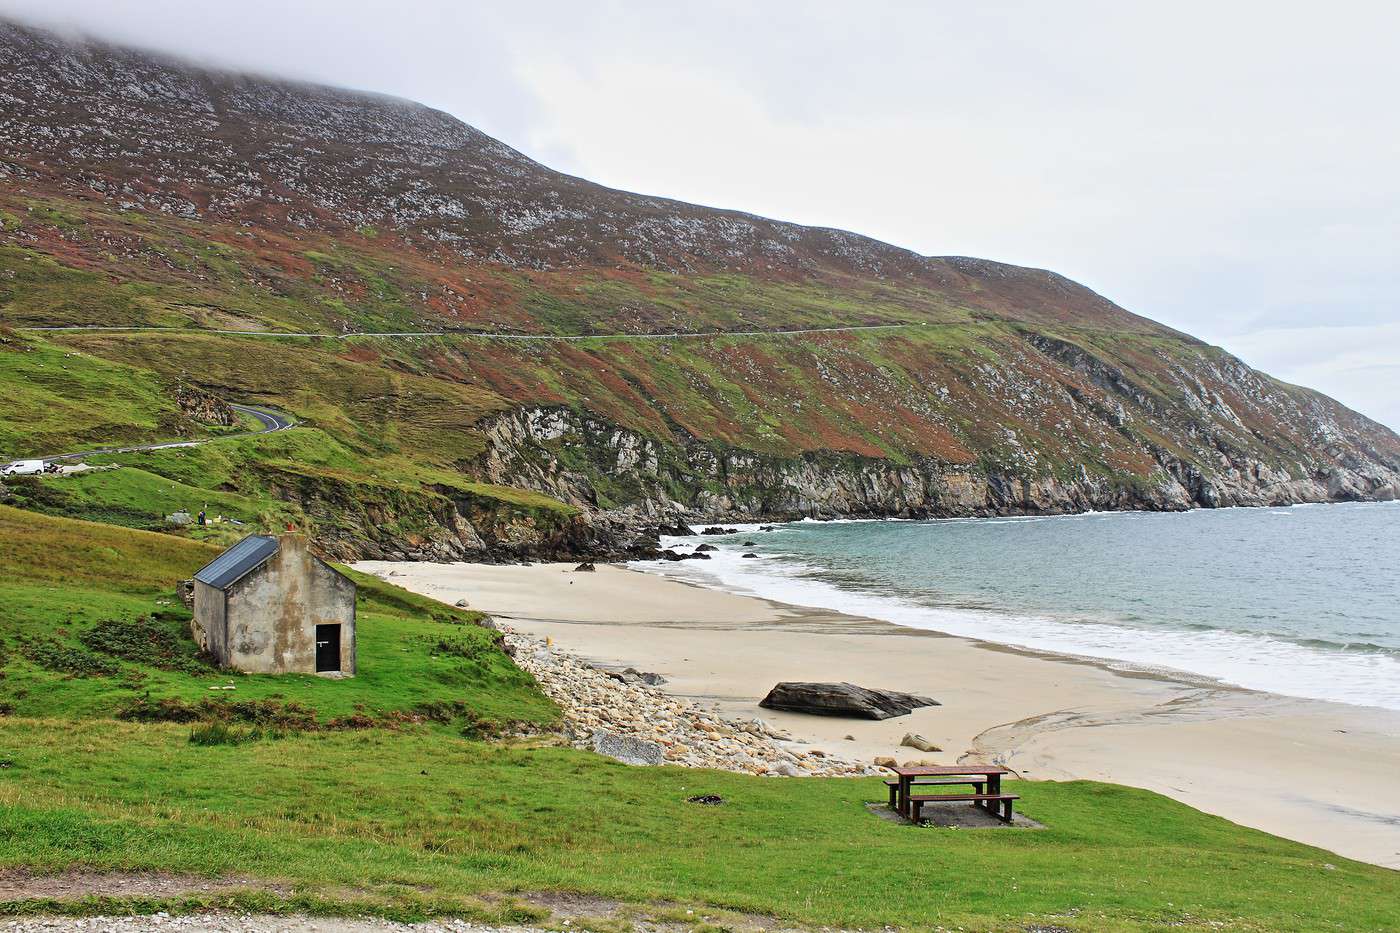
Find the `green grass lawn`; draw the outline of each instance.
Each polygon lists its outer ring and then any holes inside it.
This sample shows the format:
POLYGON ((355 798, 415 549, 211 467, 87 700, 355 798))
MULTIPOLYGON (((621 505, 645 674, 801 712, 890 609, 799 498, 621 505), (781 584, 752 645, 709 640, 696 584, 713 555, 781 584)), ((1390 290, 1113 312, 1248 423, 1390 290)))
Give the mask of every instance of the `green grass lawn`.
POLYGON ((768 914, 804 924, 1012 929, 1036 920, 1075 930, 1205 928, 1216 922, 1244 930, 1387 929, 1400 922, 1400 877, 1205 815, 1152 793, 1090 782, 1017 784, 1024 812, 1046 824, 1045 830, 915 829, 878 819, 864 805, 886 796, 878 779, 772 779, 676 768, 635 769, 575 750, 474 742, 433 730, 314 733, 235 746, 192 746, 188 727, 21 719, 0 724, 0 802, 0 863, 57 869, 76 864, 109 869, 233 873, 283 880, 309 895, 426 913, 473 908, 473 894, 560 888, 642 901, 662 899, 768 914), (721 793, 725 805, 705 808, 684 801, 695 793, 721 793))
POLYGON ((468 614, 359 575, 359 676, 346 680, 240 675, 210 669, 179 638, 187 617, 171 600, 173 588, 216 549, 175 537, 0 508, 0 818, 0 866, 47 871, 73 867, 241 876, 279 883, 292 891, 56 903, 0 902, 0 913, 180 909, 200 907, 526 918, 531 912, 482 896, 537 891, 585 892, 653 906, 658 902, 695 907, 697 917, 729 909, 803 925, 1072 929, 1378 930, 1400 927, 1400 875, 1211 817, 1153 793, 1091 782, 1017 782, 1023 812, 1046 825, 1044 830, 918 829, 879 819, 865 805, 886 798, 879 779, 775 779, 671 767, 633 768, 541 738, 482 741, 482 723, 522 722, 548 727, 558 712, 468 614), (249 701, 313 709, 316 726, 254 730, 234 720, 236 743, 204 745, 190 741, 199 724, 115 719, 124 707, 171 698, 193 705, 210 697, 226 705, 249 701), (107 648, 124 625, 144 635, 113 655, 107 648), (687 796, 722 794, 722 807, 696 806, 687 796))

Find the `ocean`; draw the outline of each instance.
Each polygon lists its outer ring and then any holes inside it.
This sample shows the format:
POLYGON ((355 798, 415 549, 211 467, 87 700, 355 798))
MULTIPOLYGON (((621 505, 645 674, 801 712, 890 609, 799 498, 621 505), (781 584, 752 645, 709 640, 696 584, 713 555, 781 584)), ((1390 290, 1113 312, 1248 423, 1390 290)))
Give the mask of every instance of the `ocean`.
POLYGON ((1011 646, 1102 659, 1120 668, 1182 672, 1234 685, 1283 694, 1400 710, 1400 503, 1367 503, 1161 513, 1091 513, 1068 516, 905 521, 805 521, 774 526, 769 532, 744 524, 737 535, 664 539, 663 546, 687 547, 705 541, 719 547, 709 561, 639 563, 644 569, 792 604, 819 607, 1011 646))

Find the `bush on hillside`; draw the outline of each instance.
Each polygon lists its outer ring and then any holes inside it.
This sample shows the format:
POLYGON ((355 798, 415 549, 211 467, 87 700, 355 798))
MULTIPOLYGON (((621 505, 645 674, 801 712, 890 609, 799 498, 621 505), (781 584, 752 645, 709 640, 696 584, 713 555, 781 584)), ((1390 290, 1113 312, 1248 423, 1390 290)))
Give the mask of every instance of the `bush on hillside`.
POLYGON ((421 641, 428 646, 430 653, 440 656, 461 658, 470 661, 479 662, 500 651, 499 643, 495 641, 486 641, 474 639, 440 638, 425 638, 421 641))
POLYGON ((37 665, 47 670, 76 677, 110 676, 119 672, 120 666, 114 661, 78 647, 63 644, 51 639, 35 639, 27 642, 24 646, 26 656, 37 665))
POLYGON ((211 673, 214 669, 212 662, 198 653, 196 645, 187 633, 188 614, 169 610, 161 610, 150 616, 142 616, 133 621, 110 619, 101 621, 80 636, 80 641, 92 650, 115 657, 153 667, 195 675, 211 673))
POLYGON ((188 703, 179 697, 166 697, 153 700, 148 694, 134 699, 122 705, 116 713, 117 718, 122 720, 147 723, 165 722, 184 723, 195 722, 205 718, 199 707, 188 703))
POLYGON ((258 700, 231 701, 206 697, 194 704, 177 697, 152 698, 147 694, 123 704, 117 711, 117 718, 128 721, 151 723, 160 722, 190 723, 197 722, 224 723, 237 723, 287 731, 310 731, 318 728, 317 710, 294 701, 258 700))

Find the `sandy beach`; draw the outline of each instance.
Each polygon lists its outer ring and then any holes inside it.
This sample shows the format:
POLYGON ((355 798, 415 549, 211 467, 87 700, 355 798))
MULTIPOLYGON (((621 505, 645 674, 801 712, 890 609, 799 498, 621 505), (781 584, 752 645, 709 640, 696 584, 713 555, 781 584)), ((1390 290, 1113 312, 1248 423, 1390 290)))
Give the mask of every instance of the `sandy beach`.
POLYGON ((524 633, 550 637, 561 647, 602 666, 632 667, 666 676, 665 690, 712 706, 725 717, 762 718, 793 735, 801 746, 866 761, 878 756, 1003 763, 1030 780, 1096 779, 1147 788, 1236 822, 1372 863, 1400 869, 1400 712, 1285 697, 1168 675, 1116 671, 1093 661, 1017 650, 851 616, 785 605, 698 586, 622 567, 601 565, 591 574, 562 564, 510 565, 370 562, 355 567, 449 604, 462 599, 524 633), (844 681, 929 695, 943 704, 881 722, 774 712, 757 705, 772 685, 783 680, 844 681), (941 747, 942 753, 922 753, 898 744, 906 732, 918 733, 941 747))

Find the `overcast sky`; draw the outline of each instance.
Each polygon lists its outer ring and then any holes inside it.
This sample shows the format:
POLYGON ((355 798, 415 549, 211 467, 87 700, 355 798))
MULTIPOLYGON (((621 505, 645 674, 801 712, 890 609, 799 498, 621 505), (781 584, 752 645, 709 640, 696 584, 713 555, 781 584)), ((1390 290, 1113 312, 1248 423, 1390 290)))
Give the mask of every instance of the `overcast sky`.
POLYGON ((971 255, 1054 269, 1087 284, 1128 308, 1223 346, 1278 377, 1320 389, 1400 429, 1400 76, 1400 5, 1386 3, 1194 2, 703 2, 478 3, 456 0, 0 0, 0 10, 30 21, 80 27, 95 35, 177 52, 195 60, 397 94, 446 110, 553 167, 616 187, 857 231, 929 254, 971 255))

